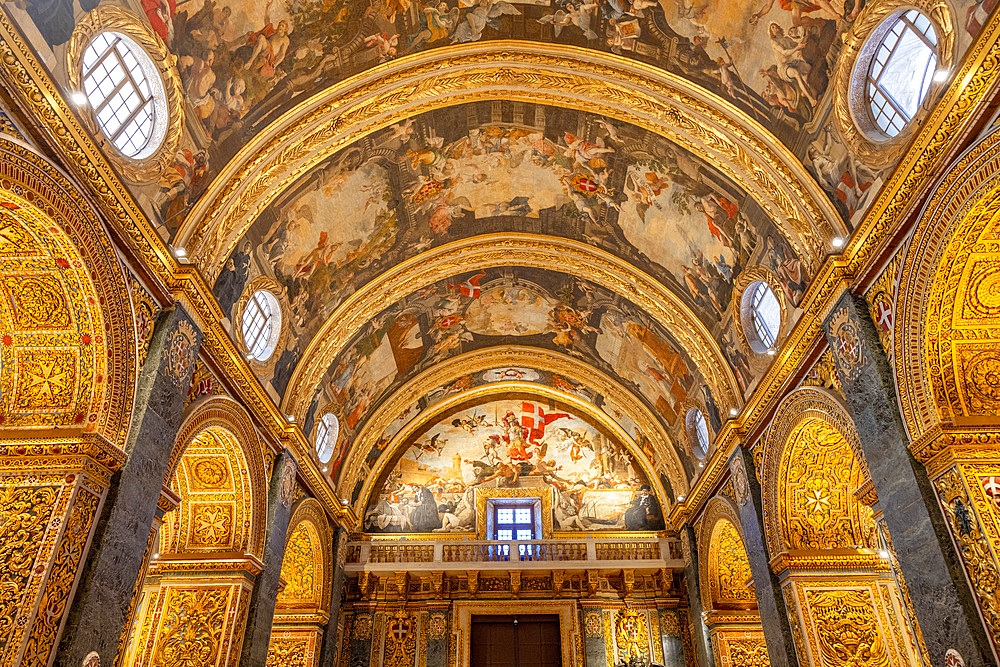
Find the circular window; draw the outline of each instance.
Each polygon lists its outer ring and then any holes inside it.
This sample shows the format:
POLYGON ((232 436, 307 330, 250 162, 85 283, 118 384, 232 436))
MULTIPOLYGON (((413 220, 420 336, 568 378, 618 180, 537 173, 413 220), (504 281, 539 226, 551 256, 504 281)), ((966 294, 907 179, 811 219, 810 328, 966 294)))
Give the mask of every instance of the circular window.
POLYGON ((335 444, 339 436, 339 423, 337 417, 331 413, 326 413, 321 419, 317 426, 315 444, 317 455, 321 463, 327 463, 331 459, 334 449, 335 444))
POLYGON ((275 349, 280 332, 281 324, 281 318, 280 307, 276 298, 269 292, 265 290, 258 290, 253 293, 243 310, 241 327, 244 344, 251 359, 259 361, 265 361, 271 356, 275 349))
POLYGON ((938 63, 938 37, 929 17, 913 8, 889 18, 874 31, 862 51, 865 56, 859 59, 855 78, 858 85, 863 83, 871 133, 884 140, 897 136, 915 116, 928 92, 938 63), (864 77, 863 82, 858 80, 862 73, 864 77))
POLYGON ((779 333, 781 321, 781 308, 779 300, 769 285, 763 281, 755 281, 748 286, 743 295, 742 304, 744 331, 752 349, 759 354, 763 354, 769 351, 775 344, 779 333))
POLYGON ((708 452, 710 442, 707 422, 705 416, 702 411, 696 408, 691 408, 686 415, 686 425, 694 454, 699 460, 705 458, 708 452))
POLYGON ((82 59, 83 90, 101 131, 122 155, 131 159, 140 160, 150 156, 158 149, 165 136, 167 113, 164 86, 156 66, 146 52, 130 38, 118 32, 101 32, 94 37, 84 51, 82 59))

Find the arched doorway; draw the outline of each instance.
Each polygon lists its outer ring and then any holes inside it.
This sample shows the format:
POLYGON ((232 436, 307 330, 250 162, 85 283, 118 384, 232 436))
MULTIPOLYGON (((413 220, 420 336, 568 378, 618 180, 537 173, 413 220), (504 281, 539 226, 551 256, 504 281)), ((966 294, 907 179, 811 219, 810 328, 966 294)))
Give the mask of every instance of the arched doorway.
POLYGON ((726 498, 718 497, 708 504, 699 534, 699 552, 704 554, 700 564, 702 602, 717 667, 763 667, 770 665, 758 611, 749 561, 745 547, 736 510, 726 498))
POLYGON ((319 502, 311 497, 300 501, 293 510, 281 571, 282 588, 277 597, 267 661, 267 665, 286 667, 314 667, 318 664, 322 639, 328 623, 333 569, 332 557, 333 551, 331 528, 319 502))
POLYGON ((123 663, 130 666, 199 664, 206 667, 234 664, 239 658, 249 602, 255 579, 262 566, 266 489, 261 445, 244 412, 232 400, 217 397, 204 401, 187 417, 178 437, 169 485, 163 505, 175 505, 165 516, 156 538, 123 663))
POLYGON ((765 443, 764 482, 765 531, 772 569, 779 578, 801 665, 838 664, 920 666, 919 645, 892 564, 891 546, 887 531, 879 525, 880 513, 853 425, 842 406, 829 393, 813 388, 804 388, 790 394, 781 404, 765 443))

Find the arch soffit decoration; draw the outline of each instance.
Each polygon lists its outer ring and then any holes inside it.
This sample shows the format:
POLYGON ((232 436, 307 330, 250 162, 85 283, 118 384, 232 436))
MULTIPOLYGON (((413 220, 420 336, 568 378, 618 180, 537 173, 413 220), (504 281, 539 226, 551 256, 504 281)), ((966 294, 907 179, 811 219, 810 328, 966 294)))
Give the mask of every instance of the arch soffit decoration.
MULTIPOLYGON (((51 227, 49 231, 51 237, 60 236, 59 244, 68 243, 80 262, 80 266, 69 265, 69 271, 82 271, 93 293, 81 296, 90 302, 93 323, 99 327, 93 330, 93 361, 91 378, 77 378, 94 384, 89 414, 72 419, 66 426, 97 433, 121 450, 125 451, 131 419, 137 373, 138 337, 135 316, 125 275, 101 222, 86 202, 85 198, 57 168, 31 148, 17 141, 0 136, 0 187, 8 202, 28 208, 51 227)), ((4 427, 17 429, 16 424, 4 427)))
MULTIPOLYGON (((495 398, 502 398, 504 394, 529 395, 559 401, 571 408, 579 411, 581 417, 589 418, 612 434, 629 453, 642 471, 662 506, 669 499, 651 463, 631 436, 607 415, 586 401, 572 395, 547 387, 525 382, 512 382, 487 385, 456 394, 424 411, 405 425, 388 443, 366 479, 354 507, 356 516, 362 516, 373 494, 378 491, 381 476, 395 459, 411 442, 412 437, 421 427, 438 419, 452 409, 467 402, 495 398)), ((338 488, 347 490, 343 479, 338 488)))
MULTIPOLYGON (((703 609, 714 610, 720 607, 716 594, 718 590, 718 550, 713 542, 717 532, 724 522, 730 524, 736 530, 745 554, 745 540, 737 508, 728 497, 716 496, 706 506, 698 534, 699 571, 703 609)), ((755 601, 746 608, 756 608, 756 599, 755 601)))
POLYGON ((250 523, 246 545, 246 553, 258 559, 262 559, 264 546, 268 475, 267 465, 264 458, 264 447, 244 408, 231 398, 224 396, 213 396, 197 402, 191 407, 179 430, 171 456, 164 484, 168 486, 178 471, 182 459, 191 444, 205 431, 218 430, 232 437, 238 445, 238 457, 247 469, 242 472, 248 476, 251 498, 242 500, 249 510, 250 523))
POLYGON ((577 241, 529 234, 506 233, 480 236, 450 243, 401 263, 354 293, 334 311, 313 338, 293 372, 282 401, 282 412, 295 416, 302 423, 324 374, 360 328, 386 308, 422 287, 460 272, 470 272, 482 269, 516 266, 545 269, 556 267, 562 272, 592 281, 615 292, 639 306, 670 332, 700 370, 725 411, 742 404, 741 393, 734 374, 716 341, 701 321, 669 288, 612 254, 577 241))
MULTIPOLYGON (((324 612, 329 609, 331 590, 330 584, 333 574, 333 534, 321 503, 314 498, 303 498, 293 508, 287 532, 286 551, 292 535, 300 526, 305 525, 317 542, 313 549, 313 557, 319 559, 318 568, 320 575, 319 581, 314 581, 312 586, 313 604, 308 606, 309 611, 324 612)), ((301 612, 303 608, 300 604, 288 604, 279 597, 276 607, 276 614, 284 611, 301 612)), ((313 567, 317 564, 314 560, 313 567)))
POLYGON ((181 226, 175 244, 184 247, 212 283, 231 251, 253 220, 295 180, 329 156, 373 132, 429 110, 484 99, 503 99, 554 105, 596 113, 652 131, 695 153, 703 156, 758 201, 812 271, 817 267, 834 236, 848 231, 829 200, 796 157, 760 124, 721 98, 676 75, 621 57, 563 45, 543 45, 511 39, 436 49, 385 63, 334 85, 294 107, 256 136, 217 176, 181 226))
MULTIPOLYGON (((367 453, 395 418, 421 397, 462 374, 483 372, 499 366, 533 366, 559 373, 574 382, 581 383, 602 393, 609 403, 619 406, 651 440, 654 450, 663 460, 651 462, 665 469, 676 493, 687 493, 689 486, 674 443, 657 418, 632 392, 602 372, 581 361, 566 354, 537 348, 519 347, 488 348, 456 356, 421 373, 398 389, 384 401, 373 415, 364 425, 352 443, 343 466, 345 473, 337 486, 338 493, 342 498, 354 488, 367 453)), ((377 464, 384 467, 392 455, 388 446, 377 464)), ((412 419, 409 424, 429 419, 424 412, 412 419)), ((532 384, 533 389, 540 386, 532 384)))
POLYGON ((995 130, 963 154, 938 183, 909 240, 901 267, 894 310, 896 315, 893 333, 893 361, 900 406, 910 439, 918 448, 941 427, 995 424, 1000 413, 1000 396, 987 385, 985 376, 990 366, 1000 365, 996 350, 1000 343, 1000 306, 996 294, 997 261, 1000 245, 997 231, 1000 215, 1000 132, 995 130))
POLYGON ((778 407, 765 437, 762 488, 765 538, 771 558, 788 551, 787 538, 782 527, 782 517, 784 502, 784 493, 780 483, 782 465, 785 452, 798 427, 808 421, 818 420, 837 431, 846 441, 860 469, 860 478, 866 482, 871 479, 853 421, 841 401, 826 390, 815 387, 800 387, 784 398, 778 407))

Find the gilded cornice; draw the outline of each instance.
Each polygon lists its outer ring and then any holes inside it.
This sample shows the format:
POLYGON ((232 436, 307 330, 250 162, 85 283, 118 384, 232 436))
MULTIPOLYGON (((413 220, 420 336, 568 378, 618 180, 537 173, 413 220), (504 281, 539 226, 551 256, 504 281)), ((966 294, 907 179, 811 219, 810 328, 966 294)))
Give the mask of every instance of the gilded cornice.
POLYGON ((480 373, 493 368, 507 366, 521 366, 545 369, 562 375, 574 382, 582 384, 601 393, 607 402, 622 409, 650 439, 654 452, 660 459, 653 464, 663 465, 676 493, 685 493, 688 488, 687 479, 674 444, 657 417, 630 391, 615 380, 581 360, 559 352, 519 346, 488 348, 459 355, 427 369, 400 387, 387 398, 364 425, 355 438, 343 466, 344 471, 338 489, 343 498, 354 488, 368 452, 398 415, 409 408, 415 401, 462 374, 480 373))
POLYGON ((824 581, 829 581, 829 572, 850 572, 853 577, 863 576, 865 571, 876 577, 891 571, 890 562, 878 554, 866 549, 829 549, 813 551, 788 552, 780 554, 770 561, 771 570, 779 575, 786 572, 793 574, 816 574, 824 581))
POLYGON ((402 262, 355 292, 333 312, 310 343, 296 367, 285 391, 282 410, 302 422, 325 373, 357 332, 383 310, 423 287, 456 274, 506 266, 519 266, 555 270, 580 277, 607 288, 636 304, 667 329, 691 358, 709 383, 722 411, 740 406, 741 398, 736 379, 717 342, 698 317, 669 289, 648 275, 612 254, 581 242, 555 237, 515 233, 504 233, 478 236, 450 243, 402 262))
MULTIPOLYGON (((559 401, 589 418, 613 435, 629 452, 642 470, 655 494, 662 500, 668 498, 652 464, 632 437, 611 417, 589 403, 573 395, 542 385, 526 382, 503 382, 482 386, 453 395, 423 411, 406 424, 386 445, 384 450, 366 477, 360 494, 353 507, 357 516, 362 516, 382 474, 400 450, 409 444, 413 435, 422 427, 463 403, 488 400, 510 394, 531 395, 559 401)), ((352 488, 345 486, 343 479, 340 488, 352 488)), ((356 453, 364 448, 355 448, 356 453)))
POLYGON ((811 269, 817 268, 835 235, 846 234, 845 226, 829 200, 795 156, 766 129, 731 104, 676 75, 629 59, 577 47, 510 40, 496 40, 485 43, 453 45, 395 59, 334 85, 292 108, 248 143, 217 176, 178 231, 177 244, 186 247, 211 282, 250 223, 300 176, 339 150, 378 130, 426 111, 483 99, 500 99, 546 104, 592 112, 642 127, 667 138, 713 164, 752 196, 785 233, 797 253, 811 269))

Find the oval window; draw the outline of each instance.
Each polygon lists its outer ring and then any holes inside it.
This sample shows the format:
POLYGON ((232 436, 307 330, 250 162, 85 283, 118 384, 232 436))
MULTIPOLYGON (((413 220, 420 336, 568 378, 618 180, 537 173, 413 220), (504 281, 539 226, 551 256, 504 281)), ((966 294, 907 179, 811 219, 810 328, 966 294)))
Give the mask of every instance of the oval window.
POLYGON ((910 123, 926 97, 937 67, 938 53, 938 38, 930 18, 915 8, 890 18, 874 31, 862 53, 869 56, 858 63, 858 70, 864 71, 864 96, 871 122, 885 140, 896 136, 910 123))
POLYGON ((686 418, 686 426, 694 455, 700 460, 705 458, 708 452, 710 442, 707 422, 705 416, 702 411, 696 408, 691 408, 688 412, 686 418))
POLYGON ((118 32, 106 31, 95 36, 85 50, 82 59, 83 91, 101 131, 120 153, 126 157, 138 160, 151 156, 158 148, 165 137, 167 116, 166 97, 162 80, 156 66, 146 52, 130 38, 118 32))
POLYGON ((251 359, 259 361, 265 361, 272 355, 276 346, 280 330, 280 307, 275 297, 269 292, 265 290, 257 290, 251 297, 243 310, 241 326, 244 344, 251 359))
POLYGON ((759 354, 765 353, 774 347, 780 330, 781 318, 781 307, 777 297, 774 292, 765 281, 756 281, 747 287, 743 297, 744 325, 747 339, 752 349, 759 354))
POLYGON ((335 445, 339 436, 339 422, 336 416, 331 413, 325 413, 317 426, 315 444, 317 455, 321 463, 327 464, 332 457, 335 445))

